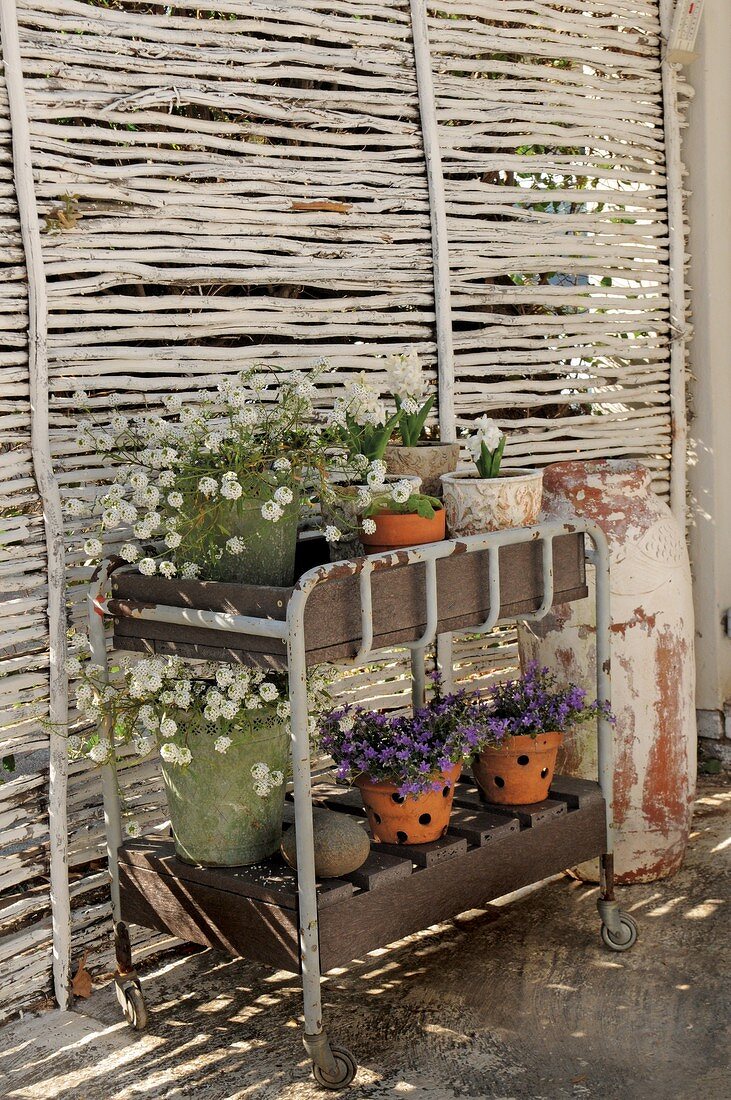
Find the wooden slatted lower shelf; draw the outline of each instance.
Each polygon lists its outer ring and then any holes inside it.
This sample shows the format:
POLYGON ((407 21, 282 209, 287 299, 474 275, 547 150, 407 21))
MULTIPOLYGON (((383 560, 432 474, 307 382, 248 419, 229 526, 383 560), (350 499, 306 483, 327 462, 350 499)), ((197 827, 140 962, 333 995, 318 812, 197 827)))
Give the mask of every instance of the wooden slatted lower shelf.
MULTIPOLYGON (((458 785, 452 822, 446 838, 431 845, 398 846, 374 844, 367 862, 350 876, 318 883, 318 898, 321 966, 323 972, 394 941, 602 853, 606 848, 605 805, 597 783, 556 777, 548 801, 529 807, 486 807, 468 777, 458 785)), ((194 868, 175 858, 172 842, 163 836, 127 841, 120 849, 120 886, 123 920, 173 933, 176 937, 295 972, 299 970, 296 876, 278 856, 254 867, 229 869, 194 868)), ((324 781, 315 787, 315 801, 334 810, 363 817, 358 793, 324 781)))

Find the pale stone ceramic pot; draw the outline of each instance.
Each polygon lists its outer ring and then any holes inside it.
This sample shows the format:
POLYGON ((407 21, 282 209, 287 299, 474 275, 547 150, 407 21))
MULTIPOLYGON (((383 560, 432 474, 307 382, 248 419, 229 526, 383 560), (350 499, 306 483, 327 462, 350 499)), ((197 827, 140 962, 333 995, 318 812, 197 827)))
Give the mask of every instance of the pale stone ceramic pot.
POLYGON ((441 497, 442 493, 441 475, 455 471, 459 460, 460 446, 458 442, 446 443, 426 441, 415 446, 388 444, 384 456, 389 473, 402 477, 406 475, 416 475, 421 478, 422 486, 421 491, 427 495, 441 497))
POLYGON ((543 471, 520 468, 504 472, 494 478, 480 478, 476 471, 460 471, 442 475, 442 481, 448 533, 452 538, 528 525, 536 522, 541 509, 543 471))
MULTIPOLYGON (((570 522, 577 517, 591 518, 603 529, 609 543, 611 635, 612 705, 616 720, 614 731, 614 792, 615 868, 619 883, 646 882, 672 874, 680 867, 688 839, 696 769, 694 626, 691 576, 684 535, 666 504, 652 492, 650 470, 634 460, 560 462, 545 468, 543 519, 570 522)), ((554 607, 543 621, 519 626, 521 661, 537 660, 564 680, 584 687, 590 700, 596 694, 594 576, 588 570, 589 599, 554 607)), ((567 731, 557 764, 557 772, 597 780, 596 722, 589 722, 567 731)), ((595 881, 598 867, 582 864, 580 875, 595 881)))

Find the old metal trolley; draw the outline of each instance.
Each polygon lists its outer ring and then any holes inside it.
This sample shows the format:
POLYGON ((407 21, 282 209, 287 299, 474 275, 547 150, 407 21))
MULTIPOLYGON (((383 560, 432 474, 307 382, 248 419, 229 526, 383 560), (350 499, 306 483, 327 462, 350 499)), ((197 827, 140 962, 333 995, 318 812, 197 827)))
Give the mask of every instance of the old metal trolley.
MULTIPOLYGON (((596 568, 597 698, 610 700, 609 558, 605 536, 595 524, 581 519, 569 524, 550 523, 484 534, 340 562, 312 564, 313 543, 305 543, 304 571, 291 589, 146 578, 106 561, 89 591, 92 658, 108 671, 104 618, 114 619, 114 648, 263 665, 288 670, 291 708, 293 798, 298 872, 290 871, 278 856, 255 868, 207 868, 188 865, 176 858, 170 837, 159 834, 123 842, 117 774, 113 762, 103 769, 103 792, 115 935, 117 993, 128 1021, 140 1030, 148 1020, 141 985, 132 963, 128 924, 132 922, 301 974, 304 1000, 304 1041, 317 1082, 329 1089, 345 1088, 358 1069, 351 1053, 331 1041, 322 1023, 320 974, 387 944, 598 855, 601 863, 600 915, 602 940, 611 950, 628 950, 638 936, 634 920, 620 911, 614 895, 612 844, 613 760, 611 723, 604 717, 598 721, 598 783, 557 776, 547 801, 534 806, 498 807, 485 804, 469 777, 458 783, 448 834, 431 844, 393 847, 374 843, 368 861, 357 871, 341 879, 315 882, 313 846, 313 792, 306 684, 307 666, 328 661, 367 662, 385 647, 400 645, 411 649, 413 705, 424 702, 426 648, 439 638, 441 655, 450 653, 453 633, 487 634, 500 621, 541 619, 554 605, 586 597, 586 561, 596 568)), ((314 787, 316 801, 338 812, 364 815, 356 793, 318 774, 314 787)), ((453 670, 442 670, 448 684, 453 670)))

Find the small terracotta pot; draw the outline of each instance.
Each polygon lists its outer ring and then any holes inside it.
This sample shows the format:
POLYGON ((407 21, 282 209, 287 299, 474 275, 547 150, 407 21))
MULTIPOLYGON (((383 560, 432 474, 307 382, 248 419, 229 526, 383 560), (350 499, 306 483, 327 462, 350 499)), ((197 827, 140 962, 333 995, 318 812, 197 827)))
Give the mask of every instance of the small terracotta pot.
POLYGON ((389 550, 441 541, 445 538, 446 525, 444 508, 438 508, 430 520, 418 515, 383 512, 372 517, 376 525, 376 530, 372 535, 361 531, 361 539, 368 553, 376 553, 389 550))
POLYGON ((439 839, 447 832, 453 801, 455 785, 462 771, 462 764, 458 763, 442 773, 443 785, 438 791, 430 791, 416 797, 399 795, 397 784, 372 781, 368 775, 359 775, 354 781, 360 790, 373 838, 378 842, 394 844, 416 844, 425 843, 439 839))
POLYGON ((522 526, 532 525, 537 522, 541 507, 543 470, 515 469, 502 472, 495 478, 480 478, 475 471, 460 471, 442 475, 443 495, 450 537, 458 537, 522 526))
POLYGON ((524 805, 542 801, 547 798, 554 775, 558 750, 563 738, 563 732, 553 731, 532 736, 520 735, 509 737, 502 746, 484 749, 473 761, 473 774, 486 799, 490 802, 499 804, 524 805))
POLYGON ((400 476, 417 475, 422 478, 422 492, 428 495, 441 497, 442 493, 441 475, 456 470, 460 452, 459 442, 447 443, 427 441, 414 446, 406 446, 395 444, 388 444, 384 456, 389 473, 400 476))

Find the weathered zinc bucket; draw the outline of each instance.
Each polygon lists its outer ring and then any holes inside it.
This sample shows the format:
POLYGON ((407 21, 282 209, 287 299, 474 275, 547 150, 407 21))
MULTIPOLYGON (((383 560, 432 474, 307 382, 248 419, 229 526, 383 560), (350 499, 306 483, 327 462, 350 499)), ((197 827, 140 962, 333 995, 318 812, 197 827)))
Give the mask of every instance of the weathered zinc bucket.
MULTIPOLYGON (((650 472, 638 462, 605 460, 593 462, 569 461, 550 466, 544 471, 543 518, 566 522, 578 516, 594 520, 608 537, 611 565, 612 708, 617 720, 614 732, 614 790, 615 866, 620 883, 649 881, 675 873, 682 861, 688 838, 696 775, 694 625, 690 570, 684 536, 667 506, 650 490, 650 472)), ((594 594, 588 600, 556 607, 543 621, 519 627, 521 659, 545 665, 566 681, 582 685, 593 698, 595 691, 595 637, 594 594)), ((567 733, 558 760, 557 772, 595 780, 597 774, 596 727, 591 721, 567 733)), ((580 868, 581 877, 596 878, 593 865, 580 868)))
POLYGON ((184 715, 176 715, 179 731, 191 753, 191 763, 185 766, 161 761, 176 852, 185 862, 207 866, 241 866, 256 863, 277 851, 281 842, 286 775, 290 738, 289 721, 278 717, 273 706, 250 712, 251 726, 247 732, 238 727, 232 731, 226 721, 206 722, 202 715, 186 719, 184 715), (230 736, 232 741, 224 753, 215 749, 216 739, 230 736))
MULTIPOLYGON (((268 519, 261 513, 264 500, 242 497, 235 501, 208 505, 210 511, 216 509, 216 517, 221 534, 218 559, 214 562, 208 557, 203 561, 197 560, 194 539, 186 539, 183 559, 195 562, 203 568, 205 579, 224 582, 280 587, 290 586, 294 581, 295 561, 299 516, 299 502, 296 496, 290 504, 281 509, 282 515, 277 520, 268 519), (230 540, 238 540, 237 553, 229 550, 230 540)), ((206 516, 201 517, 201 528, 206 525, 206 516)))

